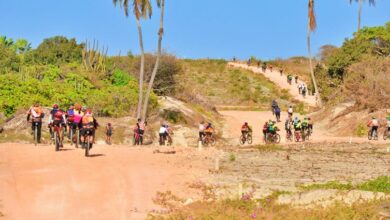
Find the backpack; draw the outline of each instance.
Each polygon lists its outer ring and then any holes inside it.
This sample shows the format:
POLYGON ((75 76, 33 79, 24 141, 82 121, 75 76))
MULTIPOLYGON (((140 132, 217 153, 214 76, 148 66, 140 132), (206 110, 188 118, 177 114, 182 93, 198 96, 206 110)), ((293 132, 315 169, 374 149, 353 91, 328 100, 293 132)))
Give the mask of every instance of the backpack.
POLYGON ((94 123, 94 119, 92 115, 85 115, 82 119, 82 121, 81 121, 84 128, 93 128, 94 123))
POLYGON ((61 110, 56 110, 53 115, 54 116, 54 120, 57 121, 62 121, 63 119, 64 112, 61 110))

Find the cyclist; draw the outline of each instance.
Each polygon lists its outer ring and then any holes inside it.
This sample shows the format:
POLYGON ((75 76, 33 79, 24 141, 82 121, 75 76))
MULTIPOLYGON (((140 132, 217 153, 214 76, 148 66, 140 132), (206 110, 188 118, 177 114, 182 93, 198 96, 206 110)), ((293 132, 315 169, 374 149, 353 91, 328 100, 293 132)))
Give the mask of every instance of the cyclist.
POLYGON ((44 114, 39 104, 40 103, 35 103, 29 110, 27 113, 27 121, 29 122, 31 117, 32 127, 32 132, 36 131, 35 130, 36 127, 37 129, 37 143, 40 143, 41 141, 41 133, 42 123, 42 119, 44 116, 44 114))
POLYGON ((160 127, 159 132, 160 146, 164 144, 167 137, 167 127, 163 122, 160 127))
POLYGON ((252 129, 246 121, 242 126, 241 128, 241 132, 244 138, 246 139, 248 134, 251 133, 252 133, 252 129))
POLYGON ((79 124, 80 133, 82 145, 85 149, 85 147, 90 147, 88 148, 92 149, 94 141, 95 133, 96 128, 97 130, 98 125, 97 121, 94 117, 92 111, 89 109, 88 108, 85 112, 85 114, 82 118, 79 124), (87 146, 87 142, 86 138, 89 138, 89 146, 87 146), (89 136, 88 134, 89 132, 89 136))
POLYGON ((277 106, 278 108, 278 102, 277 104, 276 100, 272 100, 272 106, 271 104, 272 110, 273 115, 275 115, 275 110, 277 106))
POLYGON ((111 145, 112 141, 111 143, 111 138, 113 134, 113 128, 111 124, 112 123, 108 123, 106 126, 106 143, 110 145, 111 145))
MULTIPOLYGON (((53 107, 53 109, 51 110, 49 119, 48 124, 50 131, 52 140, 54 138, 54 134, 55 130, 53 132, 52 128, 59 127, 61 131, 61 129, 66 126, 66 121, 65 112, 59 108, 58 104, 54 104, 53 107)), ((63 132, 59 132, 58 136, 60 141, 60 147, 63 147, 62 140, 63 142, 63 132)))
POLYGON ((375 130, 376 135, 378 135, 379 122, 377 118, 376 117, 372 117, 372 118, 368 123, 368 127, 371 127, 371 134, 372 138, 375 130))
POLYGON ((141 134, 140 127, 141 119, 138 119, 136 124, 133 129, 134 135, 133 134, 134 141, 134 145, 140 145, 141 134), (136 137, 138 136, 139 138, 137 139, 136 137))
POLYGON ((295 83, 298 84, 298 76, 295 76, 295 83))
POLYGON ((208 123, 205 130, 205 135, 210 137, 211 136, 213 135, 214 131, 214 129, 211 123, 208 123))
POLYGON ((273 66, 271 65, 269 65, 270 72, 274 71, 273 70, 273 66))
POLYGON ((73 125, 74 121, 74 115, 75 117, 74 111, 75 113, 74 106, 75 105, 71 104, 67 112, 66 111, 67 127, 68 135, 68 139, 71 139, 70 135, 71 133, 70 131, 72 130, 74 135, 74 133, 75 129, 73 125))
POLYGON ((303 121, 301 123, 301 127, 303 132, 305 132, 308 128, 309 122, 307 117, 305 117, 303 121))
POLYGON ((272 134, 273 135, 275 135, 279 129, 277 128, 276 121, 270 121, 268 124, 268 132, 272 134))
POLYGON ((293 76, 290 74, 288 74, 287 79, 288 83, 291 85, 292 84, 293 76))
POLYGON ((287 135, 291 137, 292 135, 291 126, 292 128, 292 120, 289 118, 287 118, 285 122, 285 128, 287 135))
POLYGON ((280 116, 281 112, 281 110, 278 105, 277 107, 276 105, 275 112, 277 122, 278 122, 282 121, 280 119, 281 114, 280 116))
POLYGON ((166 139, 168 140, 168 144, 171 145, 173 141, 172 139, 173 131, 171 127, 167 124, 166 125, 166 139))
POLYGON ((140 145, 143 145, 143 137, 146 129, 147 123, 146 121, 143 121, 139 119, 138 121, 139 125, 140 142, 140 145))
POLYGON ((302 125, 301 127, 301 121, 296 117, 294 120, 293 124, 295 133, 300 132, 301 132, 302 128, 301 130, 302 125))
POLYGON ((268 134, 268 128, 269 126, 267 121, 266 121, 263 126, 263 140, 265 143, 267 132, 268 134))
POLYGON ((293 107, 290 105, 288 109, 288 114, 289 118, 292 118, 293 114, 293 107))
MULTIPOLYGON (((75 104, 74 110, 73 113, 73 125, 72 123, 73 130, 73 134, 76 134, 76 129, 79 129, 79 124, 83 116, 85 111, 81 111, 83 110, 81 105, 79 104, 75 104)), ((77 138, 81 138, 79 136, 72 140, 73 141, 77 142, 77 138)))

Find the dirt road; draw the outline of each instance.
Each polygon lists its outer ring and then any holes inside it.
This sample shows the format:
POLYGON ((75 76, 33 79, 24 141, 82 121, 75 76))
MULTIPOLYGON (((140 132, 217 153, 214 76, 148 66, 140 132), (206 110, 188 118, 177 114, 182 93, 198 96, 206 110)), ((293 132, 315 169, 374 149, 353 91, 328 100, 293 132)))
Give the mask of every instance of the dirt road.
POLYGON ((187 198, 197 193, 188 189, 187 184, 206 174, 201 170, 207 170, 201 162, 192 161, 190 164, 187 157, 197 158, 191 154, 191 150, 173 155, 163 154, 153 154, 152 149, 146 149, 123 147, 111 147, 97 146, 92 149, 93 157, 85 158, 82 151, 67 146, 62 152, 55 152, 52 146, 38 146, 18 144, 0 144, 0 211, 5 214, 5 219, 73 219, 144 219, 147 213, 155 209, 160 209, 152 200, 158 191, 165 192, 170 190, 177 195, 187 198))
MULTIPOLYGON (((255 72, 253 73, 258 73, 262 74, 282 89, 284 89, 288 90, 291 95, 296 99, 307 104, 307 105, 315 107, 316 105, 316 100, 314 96, 306 96, 306 98, 304 98, 300 95, 298 90, 297 85, 294 81, 291 86, 287 81, 287 76, 283 74, 282 77, 279 72, 275 71, 271 72, 271 71, 267 69, 264 73, 261 68, 256 67, 247 65, 242 63, 229 62, 229 66, 246 69, 255 72)), ((307 85, 307 83, 300 80, 298 80, 298 83, 307 85)))

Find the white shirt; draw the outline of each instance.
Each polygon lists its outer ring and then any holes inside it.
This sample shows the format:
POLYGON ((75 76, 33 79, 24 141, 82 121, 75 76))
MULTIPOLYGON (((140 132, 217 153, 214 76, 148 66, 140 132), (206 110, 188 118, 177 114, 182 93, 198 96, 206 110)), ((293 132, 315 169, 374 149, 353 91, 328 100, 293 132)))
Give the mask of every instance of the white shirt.
POLYGON ((288 113, 293 113, 293 109, 291 108, 289 108, 288 111, 288 113))
POLYGON ((372 122, 372 126, 379 126, 379 123, 377 119, 373 119, 372 122))
POLYGON ((202 124, 200 124, 199 127, 199 131, 202 132, 205 130, 205 126, 202 124))
POLYGON ((159 133, 162 134, 166 133, 167 131, 168 130, 164 127, 160 127, 159 133))

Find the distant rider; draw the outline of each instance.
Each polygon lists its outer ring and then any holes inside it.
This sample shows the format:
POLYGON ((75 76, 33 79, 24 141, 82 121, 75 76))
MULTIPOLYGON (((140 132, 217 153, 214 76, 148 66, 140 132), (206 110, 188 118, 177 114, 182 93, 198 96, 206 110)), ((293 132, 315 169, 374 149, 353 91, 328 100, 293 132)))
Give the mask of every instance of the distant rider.
POLYGON ((41 143, 41 133, 42 123, 42 119, 44 116, 44 114, 41 107, 39 103, 35 103, 34 106, 31 107, 27 113, 27 121, 29 122, 31 117, 32 128, 32 132, 36 131, 35 130, 36 127, 37 129, 37 143, 41 143))
POLYGON ((88 147, 91 149, 93 146, 95 134, 95 132, 98 126, 97 120, 94 117, 91 109, 87 109, 85 112, 85 114, 82 118, 79 124, 81 140, 82 144, 83 142, 83 147, 88 147), (89 146, 87 146, 87 142, 86 138, 89 138, 89 146))
POLYGON ((372 118, 368 123, 368 127, 371 127, 371 136, 373 136, 375 130, 376 135, 378 135, 379 122, 377 118, 376 117, 372 117, 372 118))
MULTIPOLYGON (((53 132, 53 128, 59 127, 61 131, 62 128, 65 127, 67 121, 66 120, 65 113, 61 108, 60 110, 58 104, 54 104, 53 107, 53 109, 51 110, 49 119, 48 124, 52 138, 54 138, 54 134, 55 130, 53 132)), ((60 147, 62 147, 63 136, 63 132, 59 132, 60 147)))

